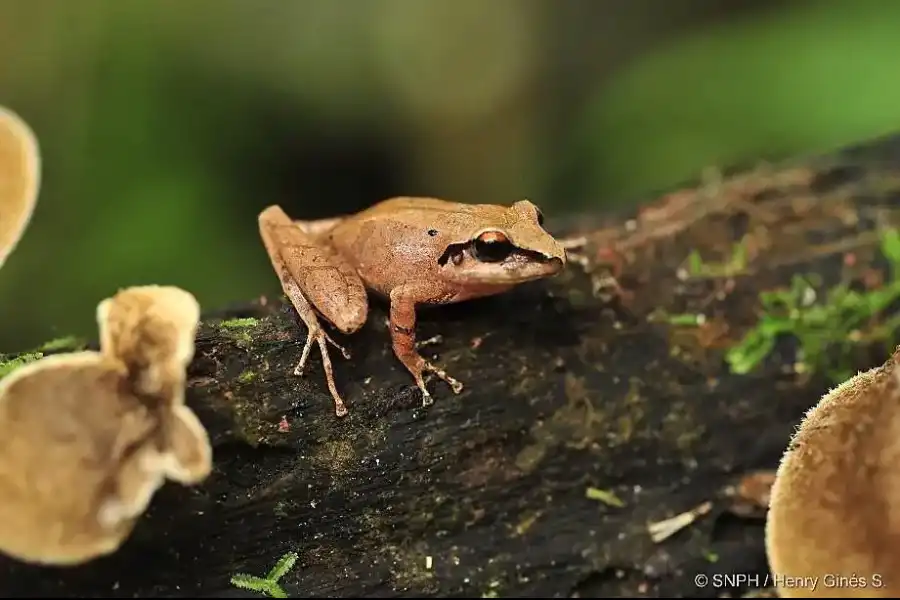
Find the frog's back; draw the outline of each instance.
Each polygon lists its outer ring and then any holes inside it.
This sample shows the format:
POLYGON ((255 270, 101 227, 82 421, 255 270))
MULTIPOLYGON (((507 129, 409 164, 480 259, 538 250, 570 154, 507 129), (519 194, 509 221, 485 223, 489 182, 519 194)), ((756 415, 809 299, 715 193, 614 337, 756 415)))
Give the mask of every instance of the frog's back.
MULTIPOLYGON (((370 290, 387 295, 396 287, 420 280, 437 271, 440 259, 448 245, 462 241, 479 220, 474 213, 475 206, 429 198, 398 197, 383 201, 357 214, 337 226, 332 232, 331 242, 355 267, 370 290), (468 232, 461 236, 460 231, 468 232)), ((497 207, 502 213, 503 207, 497 207)))
POLYGON ((428 230, 429 228, 451 232, 466 231, 463 237, 469 236, 468 230, 486 221, 503 221, 508 207, 494 205, 462 203, 427 197, 395 197, 380 202, 357 214, 356 218, 362 221, 387 221, 403 223, 428 230))

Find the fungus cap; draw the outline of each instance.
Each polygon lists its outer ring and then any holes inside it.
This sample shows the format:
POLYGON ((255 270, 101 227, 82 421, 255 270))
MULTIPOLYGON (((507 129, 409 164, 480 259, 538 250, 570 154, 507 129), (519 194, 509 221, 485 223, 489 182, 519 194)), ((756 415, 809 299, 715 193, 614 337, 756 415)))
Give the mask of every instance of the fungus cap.
POLYGON ((124 364, 94 351, 48 356, 16 370, 0 381, 0 439, 4 439, 0 460, 0 551, 24 561, 41 564, 76 565, 117 550, 130 533, 136 519, 145 511, 155 493, 168 477, 182 483, 197 483, 211 471, 211 452, 208 436, 196 416, 186 406, 148 402, 132 391, 124 364))
POLYGON ((828 392, 804 417, 781 460, 772 489, 766 527, 766 550, 772 573, 784 581, 818 581, 818 585, 782 585, 777 588, 780 597, 845 597, 900 597, 900 493, 900 471, 896 468, 900 457, 900 388, 896 363, 899 356, 897 351, 884 365, 858 374, 828 392), (833 583, 840 577, 847 583, 838 590, 833 583))
POLYGON ((40 186, 41 172, 41 163, 39 146, 33 131, 23 119, 9 109, 0 106, 0 268, 17 245, 29 223, 36 204, 40 186))

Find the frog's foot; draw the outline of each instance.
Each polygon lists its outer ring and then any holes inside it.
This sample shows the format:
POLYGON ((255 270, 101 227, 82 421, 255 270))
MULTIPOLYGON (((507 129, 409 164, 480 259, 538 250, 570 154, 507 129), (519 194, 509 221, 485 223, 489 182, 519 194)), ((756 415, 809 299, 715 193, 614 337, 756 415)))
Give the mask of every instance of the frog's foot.
POLYGON ((345 416, 348 411, 336 387, 334 379, 333 369, 328 350, 328 342, 339 350, 346 359, 350 358, 349 352, 335 341, 316 323, 315 327, 310 327, 308 322, 308 332, 307 339, 300 360, 292 372, 297 376, 302 376, 312 348, 314 343, 318 345, 322 359, 323 369, 325 373, 326 382, 335 405, 335 414, 339 417, 345 416))
MULTIPOLYGON (((427 361, 423 361, 422 372, 430 372, 448 384, 451 388, 454 394, 459 394, 463 389, 464 385, 458 380, 449 375, 442 369, 427 361)), ((422 381, 422 376, 417 377, 417 383, 423 394, 423 407, 433 403, 433 399, 422 381)))
MULTIPOLYGON (((424 382, 423 373, 428 372, 433 373, 449 385, 456 395, 463 390, 463 384, 450 376, 444 371, 423 358, 418 351, 415 336, 415 302, 409 299, 423 295, 427 290, 418 289, 414 287, 403 287, 395 288, 391 293, 390 320, 390 328, 394 352, 396 356, 413 377, 423 396, 423 407, 433 403, 433 399, 429 393, 424 382)), ((436 340, 432 338, 424 341, 424 345, 436 340)))
POLYGON ((458 394, 462 391, 464 387, 463 383, 449 375, 443 370, 428 362, 425 362, 424 369, 431 372, 450 386, 454 394, 458 394))
POLYGON ((327 347, 326 342, 330 344, 340 351, 345 359, 351 359, 349 351, 332 339, 319 325, 314 328, 310 328, 304 348, 300 359, 293 372, 295 376, 303 376, 305 368, 313 343, 319 343, 323 355, 327 355, 327 347))

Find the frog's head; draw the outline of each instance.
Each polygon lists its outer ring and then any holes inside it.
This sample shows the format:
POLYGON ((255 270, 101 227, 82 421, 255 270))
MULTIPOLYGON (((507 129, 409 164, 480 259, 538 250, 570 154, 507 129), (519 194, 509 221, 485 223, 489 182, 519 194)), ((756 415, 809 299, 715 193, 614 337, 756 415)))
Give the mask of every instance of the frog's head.
POLYGON ((476 205, 472 208, 478 213, 473 227, 463 240, 448 246, 438 262, 447 279, 464 283, 474 283, 510 285, 556 275, 566 266, 566 252, 560 243, 543 229, 543 215, 536 205, 527 200, 522 200, 509 207, 476 205))

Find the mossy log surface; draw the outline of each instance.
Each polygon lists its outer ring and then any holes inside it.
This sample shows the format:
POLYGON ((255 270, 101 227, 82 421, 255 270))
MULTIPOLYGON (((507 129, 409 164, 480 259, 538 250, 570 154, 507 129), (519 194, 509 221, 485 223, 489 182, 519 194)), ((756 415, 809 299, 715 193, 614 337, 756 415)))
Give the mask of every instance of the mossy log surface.
MULTIPOLYGON (((900 140, 897 136, 826 155, 737 173, 664 195, 627 214, 588 217, 549 225, 559 233, 585 235, 591 272, 575 262, 558 278, 525 285, 502 296, 419 312, 418 339, 444 338, 422 350, 467 385, 459 396, 438 380, 429 382, 436 402, 425 409, 409 375, 391 353, 384 303, 374 301, 364 330, 342 340, 353 354, 350 361, 333 352, 337 380, 351 414, 336 419, 316 353, 302 379, 291 375, 306 336, 291 310, 276 298, 208 316, 199 333, 187 399, 208 429, 214 446, 215 471, 204 484, 190 489, 167 483, 120 552, 77 568, 50 569, 1 560, 0 595, 10 597, 253 597, 229 584, 236 571, 262 575, 287 551, 297 551, 300 560, 281 582, 291 597, 713 597, 747 590, 695 586, 695 574, 766 574, 762 519, 736 516, 722 490, 750 471, 774 468, 801 416, 832 383, 822 376, 791 373, 795 349, 787 339, 764 364, 748 375, 731 375, 722 356, 760 316, 759 292, 788 285, 793 274, 815 272, 827 283, 885 276, 877 229, 900 222, 900 140), (724 261, 740 239, 747 241, 747 268, 728 277, 684 278, 686 259, 695 249, 708 261, 724 261), (647 526, 710 500, 713 508, 691 525, 658 544, 649 537, 647 526), (621 290, 617 296, 596 291, 603 261, 611 263, 621 290), (661 313, 704 313, 701 326, 678 326, 650 317, 661 313), (588 487, 612 492, 621 502, 605 502, 585 496, 588 487)), ((889 355, 881 346, 857 356, 859 369, 878 365, 889 355)))

